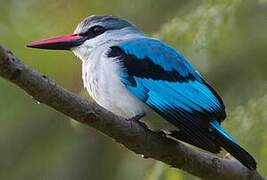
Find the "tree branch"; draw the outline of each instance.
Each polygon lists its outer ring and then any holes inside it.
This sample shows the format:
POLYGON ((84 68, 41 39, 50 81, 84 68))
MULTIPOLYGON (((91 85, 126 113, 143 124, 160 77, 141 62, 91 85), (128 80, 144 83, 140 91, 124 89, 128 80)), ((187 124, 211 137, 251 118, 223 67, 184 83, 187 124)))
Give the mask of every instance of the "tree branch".
POLYGON ((141 126, 137 122, 127 120, 116 116, 93 102, 89 102, 83 98, 66 90, 45 76, 29 68, 14 56, 11 52, 6 50, 0 46, 0 76, 17 85, 38 101, 45 104, 66 115, 80 122, 96 129, 114 139, 119 143, 138 154, 161 161, 176 168, 178 168, 204 179, 249 179, 264 179, 255 171, 250 171, 238 162, 239 161, 233 160, 223 159, 213 155, 197 150, 195 150, 183 144, 162 136, 141 126))

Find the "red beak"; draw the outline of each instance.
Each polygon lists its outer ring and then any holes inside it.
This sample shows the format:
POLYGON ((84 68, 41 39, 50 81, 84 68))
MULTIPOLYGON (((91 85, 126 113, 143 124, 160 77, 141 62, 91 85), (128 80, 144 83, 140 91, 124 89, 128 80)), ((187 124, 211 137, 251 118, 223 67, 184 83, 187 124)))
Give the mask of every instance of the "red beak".
POLYGON ((61 50, 69 50, 74 47, 81 45, 87 38, 76 34, 69 34, 67 35, 61 36, 45 39, 33 42, 29 44, 27 44, 27 47, 34 48, 44 49, 61 50))

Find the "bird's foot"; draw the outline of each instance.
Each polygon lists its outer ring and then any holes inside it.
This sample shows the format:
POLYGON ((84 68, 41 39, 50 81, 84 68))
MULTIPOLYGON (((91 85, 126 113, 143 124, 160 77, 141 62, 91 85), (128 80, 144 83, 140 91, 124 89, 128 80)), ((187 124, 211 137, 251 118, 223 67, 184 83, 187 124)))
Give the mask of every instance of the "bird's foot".
POLYGON ((224 157, 224 159, 229 159, 229 160, 233 159, 232 155, 229 153, 227 153, 224 157))
POLYGON ((149 129, 147 125, 144 123, 138 120, 137 123, 141 126, 146 129, 149 129))
POLYGON ((163 137, 167 137, 167 134, 165 132, 161 131, 157 131, 156 133, 161 136, 163 137))
POLYGON ((134 121, 138 123, 138 124, 144 128, 148 129, 147 125, 139 120, 144 117, 146 114, 144 113, 140 113, 142 114, 139 114, 127 120, 132 121, 134 121))
POLYGON ((128 119, 130 121, 138 121, 146 115, 145 113, 140 113, 142 114, 139 114, 133 117, 128 119))

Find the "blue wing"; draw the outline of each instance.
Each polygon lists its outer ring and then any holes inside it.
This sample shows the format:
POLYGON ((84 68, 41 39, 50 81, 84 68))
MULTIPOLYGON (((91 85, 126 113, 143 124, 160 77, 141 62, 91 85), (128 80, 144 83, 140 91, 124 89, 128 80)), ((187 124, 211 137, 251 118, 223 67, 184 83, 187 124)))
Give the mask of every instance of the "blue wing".
POLYGON ((110 57, 116 57, 122 65, 123 69, 120 75, 122 81, 128 90, 145 103, 178 128, 179 130, 174 136, 179 139, 187 142, 212 152, 217 152, 221 149, 212 141, 208 126, 210 120, 217 119, 220 123, 225 117, 224 105, 221 99, 213 89, 209 86, 186 60, 183 56, 170 47, 157 40, 146 38, 127 41, 112 47, 108 55, 110 57))

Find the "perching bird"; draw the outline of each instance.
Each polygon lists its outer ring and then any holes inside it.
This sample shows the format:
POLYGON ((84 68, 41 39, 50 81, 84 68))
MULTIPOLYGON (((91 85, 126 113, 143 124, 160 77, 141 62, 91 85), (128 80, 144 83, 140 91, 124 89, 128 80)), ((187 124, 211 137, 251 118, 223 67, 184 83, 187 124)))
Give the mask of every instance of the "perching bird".
POLYGON ((149 37, 128 21, 114 16, 90 16, 84 20, 78 25, 73 34, 42 40, 29 44, 28 47, 45 49, 66 50, 70 50, 82 60, 82 74, 84 85, 91 96, 98 104, 117 115, 130 119, 135 117, 142 116, 149 109, 151 109, 163 118, 157 121, 153 118, 145 121, 146 125, 154 130, 159 130, 164 132, 173 138, 177 139, 214 153, 219 153, 222 147, 249 169, 253 170, 256 169, 256 162, 252 156, 245 150, 225 131, 221 125, 226 116, 225 111, 225 107, 221 98, 215 91, 201 76, 193 67, 182 54, 159 40, 149 37))

